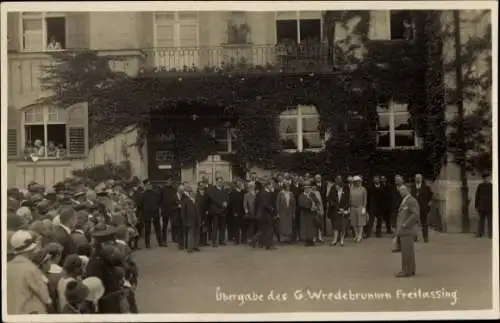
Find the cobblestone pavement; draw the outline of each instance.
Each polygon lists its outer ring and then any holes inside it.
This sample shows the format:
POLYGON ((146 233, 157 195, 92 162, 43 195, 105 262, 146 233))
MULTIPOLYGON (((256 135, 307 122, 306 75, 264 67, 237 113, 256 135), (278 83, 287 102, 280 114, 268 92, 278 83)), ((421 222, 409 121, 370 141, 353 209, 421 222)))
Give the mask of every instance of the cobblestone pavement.
POLYGON ((492 240, 474 238, 469 235, 432 233, 430 243, 417 242, 417 276, 410 278, 398 279, 393 276, 400 269, 400 254, 390 252, 391 241, 389 237, 368 239, 359 245, 349 242, 344 248, 323 246, 308 248, 301 246, 280 246, 277 250, 269 251, 242 246, 204 247, 200 253, 188 254, 180 251, 172 244, 167 248, 157 248, 137 251, 134 255, 139 265, 141 278, 137 293, 137 299, 141 313, 245 313, 268 312, 343 311, 394 311, 487 309, 492 307, 492 240), (247 294, 245 302, 220 300, 221 294, 247 294), (425 292, 440 291, 445 296, 440 299, 429 299, 425 292), (321 292, 322 300, 314 299, 321 292), (414 292, 418 294, 420 289, 420 295, 403 294, 414 292), (272 291, 274 300, 268 297, 272 291), (282 294, 280 301, 277 294, 282 294))

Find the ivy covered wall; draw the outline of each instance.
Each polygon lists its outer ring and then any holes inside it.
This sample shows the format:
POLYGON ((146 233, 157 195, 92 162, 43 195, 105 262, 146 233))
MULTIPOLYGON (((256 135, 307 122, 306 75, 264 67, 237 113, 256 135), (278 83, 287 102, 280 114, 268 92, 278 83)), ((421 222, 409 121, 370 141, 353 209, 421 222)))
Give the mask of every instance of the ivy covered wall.
MULTIPOLYGON (((236 154, 224 157, 246 169, 252 166, 301 172, 310 171, 328 174, 356 172, 366 174, 375 172, 389 175, 399 173, 407 175, 421 172, 431 179, 436 176, 442 162, 441 151, 434 147, 442 147, 443 137, 435 131, 442 119, 443 107, 429 92, 429 87, 434 87, 442 81, 439 74, 429 72, 433 56, 428 53, 431 29, 425 29, 425 21, 429 16, 423 11, 419 16, 416 42, 369 41, 358 36, 366 53, 362 60, 343 58, 350 64, 338 66, 311 61, 303 61, 296 64, 255 66, 244 63, 198 69, 169 70, 144 67, 135 78, 108 69, 109 58, 98 56, 95 52, 59 53, 54 56, 57 63, 48 69, 44 82, 45 86, 57 94, 49 99, 58 106, 67 106, 77 101, 90 102, 90 134, 94 144, 104 141, 130 125, 135 125, 139 130, 137 145, 141 149, 151 129, 151 120, 163 115, 171 116, 164 124, 178 138, 182 138, 175 147, 183 166, 188 167, 216 152, 216 146, 203 130, 230 122, 237 129, 236 154), (315 153, 305 152, 290 154, 282 153, 277 126, 278 117, 285 108, 300 104, 312 104, 319 110, 321 130, 331 132, 324 151, 315 153), (416 125, 418 135, 424 139, 424 149, 420 151, 378 151, 375 145, 375 130, 378 116, 376 110, 378 103, 390 99, 409 103, 412 123, 416 125)), ((339 53, 338 47, 329 52, 339 53)))

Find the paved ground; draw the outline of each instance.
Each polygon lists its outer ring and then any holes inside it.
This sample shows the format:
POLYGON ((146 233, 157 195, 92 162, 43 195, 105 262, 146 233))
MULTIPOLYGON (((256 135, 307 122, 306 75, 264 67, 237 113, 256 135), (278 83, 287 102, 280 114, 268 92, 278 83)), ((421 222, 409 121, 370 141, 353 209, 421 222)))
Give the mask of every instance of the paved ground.
POLYGON ((400 254, 390 253, 391 238, 369 239, 358 245, 349 242, 344 248, 323 246, 311 248, 300 246, 281 246, 278 250, 268 251, 243 246, 205 247, 200 253, 190 254, 178 251, 173 246, 138 251, 134 255, 142 274, 137 296, 141 313, 240 313, 273 312, 336 311, 410 311, 421 310, 486 309, 492 307, 492 263, 491 240, 474 238, 469 235, 436 233, 431 235, 431 243, 426 244, 419 242, 417 246, 417 276, 405 279, 395 279, 394 275, 400 267, 400 254), (221 300, 221 294, 247 294, 244 304, 239 301, 221 300), (430 299, 423 293, 433 291, 446 295, 441 298, 430 299), (278 300, 276 294, 287 294, 286 300, 278 300), (407 294, 405 300, 402 292, 418 294, 420 288, 420 296, 407 294), (313 299, 321 292, 323 300, 313 299), (272 291, 275 295, 272 301, 268 296, 272 291), (358 300, 353 300, 358 292, 358 300), (362 297, 372 297, 364 301, 362 297))

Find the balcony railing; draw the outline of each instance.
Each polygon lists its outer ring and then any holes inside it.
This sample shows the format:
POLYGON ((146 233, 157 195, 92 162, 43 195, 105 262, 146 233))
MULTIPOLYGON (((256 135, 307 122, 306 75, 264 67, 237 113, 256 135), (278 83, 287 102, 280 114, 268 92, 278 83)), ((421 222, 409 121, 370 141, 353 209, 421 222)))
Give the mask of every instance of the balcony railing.
POLYGON ((333 62, 332 50, 328 46, 323 44, 293 45, 264 45, 241 44, 237 45, 224 45, 213 47, 189 47, 167 48, 154 48, 145 50, 147 57, 147 65, 169 71, 178 71, 201 70, 205 68, 222 68, 229 65, 236 66, 284 66, 332 66, 333 62))

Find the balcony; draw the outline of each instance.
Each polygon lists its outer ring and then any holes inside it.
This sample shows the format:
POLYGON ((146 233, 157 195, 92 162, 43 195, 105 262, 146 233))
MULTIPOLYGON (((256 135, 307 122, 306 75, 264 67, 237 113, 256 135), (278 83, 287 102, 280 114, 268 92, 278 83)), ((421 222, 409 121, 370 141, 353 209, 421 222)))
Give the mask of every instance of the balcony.
MULTIPOLYGON (((8 105, 20 108, 33 104, 40 98, 51 95, 48 92, 43 90, 39 79, 43 71, 43 67, 52 64, 54 61, 49 52, 16 52, 14 53, 8 53, 8 105)), ((110 61, 111 68, 116 71, 126 72, 129 75, 136 75, 143 64, 144 54, 138 50, 124 50, 116 51, 103 51, 98 53, 101 55, 117 57, 119 59, 110 61)))
POLYGON ((221 69, 228 67, 247 69, 252 68, 258 69, 260 67, 264 69, 269 66, 286 68, 288 70, 295 70, 299 71, 304 69, 315 70, 319 70, 323 69, 331 71, 333 66, 332 51, 329 47, 323 44, 291 45, 280 44, 276 45, 265 45, 239 44, 237 45, 222 45, 214 47, 191 47, 169 48, 154 48, 145 50, 147 57, 146 61, 147 66, 166 71, 182 71, 186 72, 193 71, 221 69))

